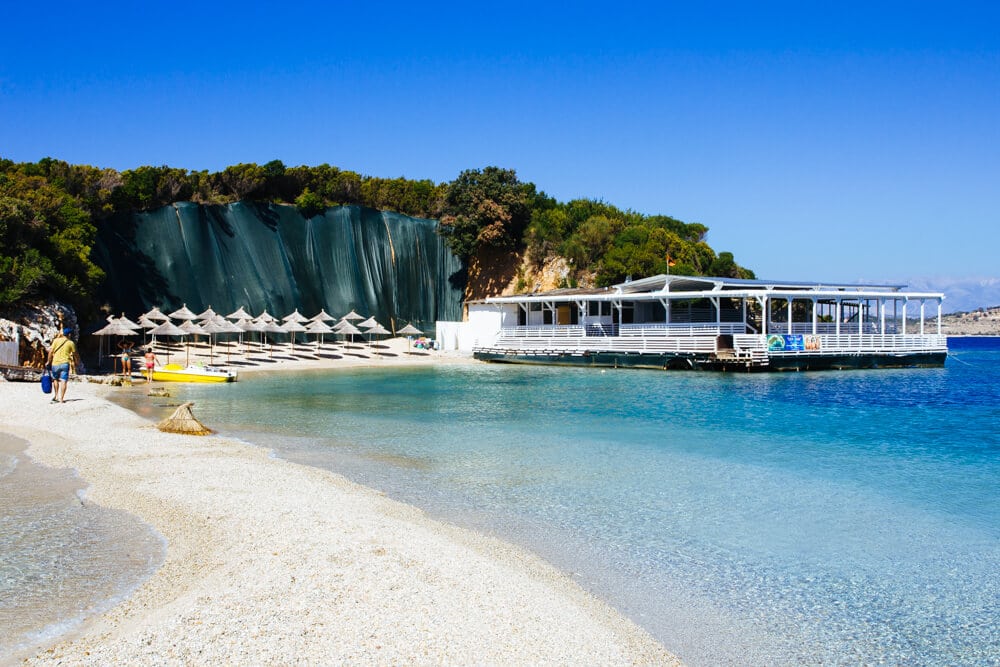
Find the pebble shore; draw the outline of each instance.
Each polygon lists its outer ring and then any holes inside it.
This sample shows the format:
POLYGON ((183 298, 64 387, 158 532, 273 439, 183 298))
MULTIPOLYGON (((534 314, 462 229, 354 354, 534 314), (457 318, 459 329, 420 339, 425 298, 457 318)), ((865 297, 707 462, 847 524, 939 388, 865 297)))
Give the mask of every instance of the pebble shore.
POLYGON ((675 665, 679 661, 645 632, 535 555, 493 538, 430 519, 420 511, 329 472, 272 458, 266 450, 215 436, 197 437, 161 433, 139 416, 106 400, 114 386, 71 382, 65 404, 51 405, 35 384, 0 382, 0 431, 29 441, 28 455, 44 466, 73 468, 89 486, 86 501, 131 512, 150 524, 168 542, 165 564, 126 601, 49 646, 38 646, 19 659, 30 665, 193 665, 444 664, 675 665))

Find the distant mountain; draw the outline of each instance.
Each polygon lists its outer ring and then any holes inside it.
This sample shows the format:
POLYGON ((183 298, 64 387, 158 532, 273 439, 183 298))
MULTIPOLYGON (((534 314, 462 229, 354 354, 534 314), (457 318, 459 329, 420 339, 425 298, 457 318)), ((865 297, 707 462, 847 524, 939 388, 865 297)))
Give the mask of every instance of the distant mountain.
POLYGON ((1000 277, 961 278, 939 277, 920 277, 898 281, 908 285, 910 289, 943 292, 946 296, 944 303, 944 313, 969 312, 984 308, 1000 306, 1000 277))

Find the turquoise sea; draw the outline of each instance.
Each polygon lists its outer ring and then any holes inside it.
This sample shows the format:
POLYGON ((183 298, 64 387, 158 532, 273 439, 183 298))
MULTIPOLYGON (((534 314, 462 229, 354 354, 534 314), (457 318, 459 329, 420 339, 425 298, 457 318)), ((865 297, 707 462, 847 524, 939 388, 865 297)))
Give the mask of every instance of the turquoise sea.
POLYGON ((1000 660, 1000 339, 953 339, 945 368, 746 375, 490 365, 259 375, 225 387, 185 386, 175 399, 195 401, 197 416, 223 433, 272 448, 279 457, 331 469, 450 521, 492 533, 538 553, 632 618, 689 664, 826 664, 985 665, 1000 660))

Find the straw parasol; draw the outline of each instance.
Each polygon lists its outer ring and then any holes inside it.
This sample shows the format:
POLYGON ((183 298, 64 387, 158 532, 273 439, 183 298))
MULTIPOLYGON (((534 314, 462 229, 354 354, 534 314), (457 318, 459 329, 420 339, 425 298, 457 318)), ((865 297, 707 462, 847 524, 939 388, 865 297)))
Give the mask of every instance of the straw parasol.
MULTIPOLYGON (((130 337, 138 335, 135 330, 119 319, 111 317, 106 326, 94 332, 93 335, 100 336, 111 336, 130 337)), ((99 365, 102 357, 99 349, 99 365)), ((110 355, 110 346, 109 348, 109 357, 110 355)), ((117 374, 117 369, 114 370, 117 374)))
MULTIPOLYGON (((367 332, 369 336, 369 347, 371 347, 373 335, 389 335, 392 333, 386 329, 380 324, 376 323, 375 326, 369 328, 367 332)), ((376 347, 376 354, 378 354, 378 351, 376 347)))
POLYGON ((364 329, 369 329, 380 325, 373 316, 356 324, 357 327, 364 329))
POLYGON ((336 321, 336 318, 328 314, 325 309, 321 309, 321 311, 309 319, 314 322, 327 322, 336 321))
POLYGON ((290 334, 291 344, 291 352, 294 354, 295 333, 300 332, 306 332, 306 327, 294 320, 287 320, 284 324, 279 327, 280 330, 290 334))
POLYGON ((305 327, 305 331, 310 334, 319 335, 319 347, 322 348, 323 336, 326 334, 334 333, 334 329, 321 320, 315 320, 305 327))
POLYGON ((161 431, 165 432, 192 435, 207 435, 213 432, 194 417, 191 408, 194 404, 193 402, 187 402, 178 407, 171 416, 163 420, 157 424, 157 428, 161 431))
POLYGON ((282 318, 282 322, 288 322, 293 321, 300 324, 304 322, 311 321, 300 313, 297 308, 293 312, 286 316, 282 318))
POLYGON ((154 306, 153 308, 141 316, 149 320, 159 322, 168 321, 169 317, 162 312, 159 308, 154 306))
MULTIPOLYGON (((186 335, 208 335, 207 331, 197 324, 190 320, 186 320, 178 328, 184 331, 186 335)), ((189 351, 189 345, 187 340, 185 340, 186 358, 185 365, 189 365, 189 360, 190 356, 189 351)))
POLYGON ((214 362, 214 340, 213 335, 219 333, 228 333, 229 331, 228 327, 218 323, 213 319, 208 319, 207 321, 203 322, 199 325, 203 330, 209 334, 210 344, 210 364, 214 362))
POLYGON ((173 319, 182 320, 192 320, 197 319, 197 315, 187 308, 185 303, 182 308, 170 313, 169 317, 173 319))
POLYGON ((227 319, 236 320, 248 320, 252 319, 252 315, 251 315, 241 306, 238 310, 226 316, 227 319))
POLYGON ((117 322, 133 330, 134 331, 138 331, 142 329, 141 325, 128 319, 123 312, 120 317, 116 319, 117 322))
POLYGON ((334 332, 345 335, 358 335, 362 334, 361 330, 348 321, 343 320, 333 327, 334 332))
POLYGON ((353 310, 352 310, 340 319, 349 321, 356 320, 364 320, 365 318, 357 313, 353 310))
MULTIPOLYGON (((154 342, 157 335, 166 336, 185 336, 186 332, 179 327, 168 321, 147 332, 153 336, 154 342)), ((167 363, 169 363, 170 357, 170 351, 167 347, 167 363)))
POLYGON ((397 334, 406 335, 408 344, 407 349, 407 354, 410 355, 412 340, 412 336, 422 335, 424 333, 415 327, 410 322, 405 326, 396 332, 397 334))
POLYGON ((196 319, 200 321, 205 321, 212 320, 219 315, 209 306, 206 310, 201 313, 197 315, 196 319))
POLYGON ((275 323, 278 319, 271 315, 265 309, 256 319, 257 321, 269 323, 275 323))
POLYGON ((408 324, 396 332, 397 334, 408 335, 406 336, 422 335, 424 332, 418 329, 411 324, 408 324))

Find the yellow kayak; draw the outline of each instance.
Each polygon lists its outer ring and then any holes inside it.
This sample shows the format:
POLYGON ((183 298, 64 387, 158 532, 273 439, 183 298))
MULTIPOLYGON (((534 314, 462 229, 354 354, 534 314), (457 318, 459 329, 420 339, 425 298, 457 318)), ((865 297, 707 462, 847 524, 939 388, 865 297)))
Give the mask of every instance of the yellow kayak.
POLYGON ((231 382, 236 381, 237 375, 236 371, 209 366, 192 366, 184 367, 178 364, 168 364, 164 366, 154 367, 152 377, 153 381, 161 381, 206 383, 231 382))

